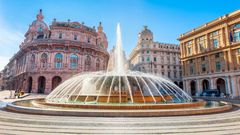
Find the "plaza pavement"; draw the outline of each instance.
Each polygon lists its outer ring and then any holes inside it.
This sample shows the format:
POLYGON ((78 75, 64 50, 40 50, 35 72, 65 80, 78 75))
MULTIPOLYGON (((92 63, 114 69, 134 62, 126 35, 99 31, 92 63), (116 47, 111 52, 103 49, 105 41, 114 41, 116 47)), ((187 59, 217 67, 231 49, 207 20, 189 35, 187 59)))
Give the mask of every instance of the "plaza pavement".
MULTIPOLYGON (((6 111, 2 109, 0 111, 0 134, 12 134, 29 135, 27 134, 41 135, 82 134, 120 134, 168 134, 172 135, 176 134, 187 135, 228 135, 232 134, 239 135, 240 133, 240 111, 237 107, 232 111, 221 113, 205 115, 187 116, 165 117, 82 117, 54 116, 38 115, 26 114, 11 112, 6 111)), ((9 91, 0 91, 0 100, 6 102, 11 102, 18 99, 4 99, 9 96, 9 91)), ((30 94, 22 99, 41 97, 47 96, 45 95, 30 94)), ((236 105, 240 105, 237 102, 236 105)))

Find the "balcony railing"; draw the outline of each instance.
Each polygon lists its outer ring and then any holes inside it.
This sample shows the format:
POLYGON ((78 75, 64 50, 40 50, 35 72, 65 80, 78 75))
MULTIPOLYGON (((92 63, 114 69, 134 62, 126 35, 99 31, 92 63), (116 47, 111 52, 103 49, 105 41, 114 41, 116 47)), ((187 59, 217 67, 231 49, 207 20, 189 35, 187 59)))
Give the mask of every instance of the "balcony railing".
POLYGON ((89 48, 97 50, 103 52, 107 52, 107 50, 103 48, 99 47, 101 46, 94 45, 84 42, 77 41, 65 40, 47 39, 36 39, 32 41, 28 43, 27 43, 22 47, 25 48, 29 46, 39 44, 43 45, 54 44, 60 44, 69 45, 69 44, 83 47, 84 48, 89 48))

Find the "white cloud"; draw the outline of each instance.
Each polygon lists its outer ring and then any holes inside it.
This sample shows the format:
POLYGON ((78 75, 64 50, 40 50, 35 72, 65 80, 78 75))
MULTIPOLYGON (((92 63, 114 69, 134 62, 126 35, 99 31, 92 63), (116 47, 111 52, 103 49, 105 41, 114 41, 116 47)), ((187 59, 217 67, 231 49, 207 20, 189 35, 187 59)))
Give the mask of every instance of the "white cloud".
POLYGON ((9 59, 15 54, 17 50, 15 49, 18 48, 18 47, 23 40, 24 38, 23 34, 17 30, 16 30, 11 27, 7 27, 9 26, 5 23, 4 23, 2 18, 0 14, 0 71, 4 68, 9 61, 9 59))
POLYGON ((23 38, 22 34, 20 32, 14 31, 10 29, 6 29, 1 26, 0 25, 1 30, 0 35, 0 46, 13 46, 18 45, 22 42, 23 38))
POLYGON ((0 71, 3 70, 6 65, 9 61, 10 57, 0 56, 0 71))
POLYGON ((22 33, 18 31, 11 28, 12 27, 7 27, 9 26, 3 23, 5 22, 1 21, 3 19, 0 19, 0 32, 1 30, 0 35, 0 46, 14 46, 18 45, 17 46, 23 41, 24 37, 22 33))

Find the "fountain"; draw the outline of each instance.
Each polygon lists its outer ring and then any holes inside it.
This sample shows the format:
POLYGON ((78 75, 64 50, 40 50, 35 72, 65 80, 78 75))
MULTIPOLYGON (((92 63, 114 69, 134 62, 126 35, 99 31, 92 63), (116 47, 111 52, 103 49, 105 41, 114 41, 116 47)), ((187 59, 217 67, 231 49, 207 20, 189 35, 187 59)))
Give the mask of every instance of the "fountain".
POLYGON ((107 71, 103 71, 86 73, 82 73, 75 75, 61 84, 56 88, 44 99, 38 99, 28 100, 24 102, 16 102, 7 106, 7 109, 22 112, 48 114, 68 115, 87 116, 156 116, 179 115, 202 114, 223 111, 230 109, 232 105, 224 104, 224 107, 205 109, 206 101, 200 100, 194 100, 184 91, 177 86, 169 79, 161 76, 134 71, 127 69, 123 53, 120 26, 118 23, 117 28, 117 39, 116 46, 110 58, 112 65, 109 65, 107 71), (23 109, 20 106, 26 106, 27 101, 28 106, 23 109), (29 103, 30 105, 35 109, 29 108, 29 103), (139 111, 133 111, 137 109, 139 111))
POLYGON ((120 25, 118 23, 117 28, 117 37, 116 48, 114 49, 113 56, 109 59, 113 59, 113 66, 111 70, 109 66, 107 72, 97 72, 78 74, 74 76, 57 87, 53 92, 48 95, 46 99, 46 103, 51 104, 81 104, 85 105, 90 104, 113 104, 117 105, 126 104, 140 104, 138 103, 147 104, 159 104, 176 103, 180 103, 191 102, 192 98, 186 93, 168 79, 162 77, 135 71, 131 71, 125 68, 124 57, 122 47, 121 33, 120 29, 120 25))

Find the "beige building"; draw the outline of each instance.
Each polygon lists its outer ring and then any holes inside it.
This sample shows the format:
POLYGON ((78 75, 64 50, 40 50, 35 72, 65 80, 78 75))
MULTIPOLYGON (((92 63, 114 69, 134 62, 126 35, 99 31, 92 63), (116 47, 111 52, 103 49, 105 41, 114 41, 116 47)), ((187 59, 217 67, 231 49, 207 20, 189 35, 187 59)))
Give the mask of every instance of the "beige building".
POLYGON ((183 66, 183 74, 184 88, 188 93, 193 95, 200 94, 207 90, 212 89, 231 97, 239 97, 240 93, 240 10, 224 15, 214 20, 209 22, 186 33, 180 35, 179 39, 180 43, 181 53, 181 59, 183 66))
POLYGON ((180 49, 178 45, 172 44, 155 42, 153 39, 153 33, 145 26, 143 30, 139 33, 138 37, 138 41, 136 46, 131 53, 129 59, 130 67, 132 70, 136 70, 144 72, 156 74, 168 77, 169 78, 176 84, 182 87, 182 72, 180 60, 180 49))

